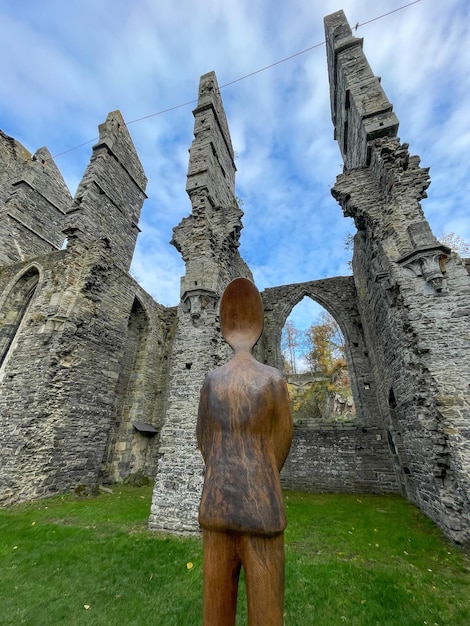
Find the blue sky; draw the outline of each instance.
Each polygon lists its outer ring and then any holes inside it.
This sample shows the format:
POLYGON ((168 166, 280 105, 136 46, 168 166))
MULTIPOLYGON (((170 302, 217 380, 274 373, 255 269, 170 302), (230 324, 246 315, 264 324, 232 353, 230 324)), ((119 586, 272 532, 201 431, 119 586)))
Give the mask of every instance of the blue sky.
MULTIPOLYGON (((197 0, 82 0, 73 3, 60 0, 0 0, 2 51, 0 59, 0 129, 22 142, 31 152, 46 145, 54 156, 89 140, 89 144, 55 158, 73 195, 89 159, 97 128, 111 110, 119 109, 128 122, 195 99, 200 75, 215 69, 220 86, 324 41, 323 16, 343 8, 351 25, 360 24, 407 4, 407 0, 197 0)), ((354 228, 329 193, 343 166, 330 119, 325 46, 321 46, 221 90, 237 160, 237 196, 242 199, 245 213, 240 252, 251 268, 258 288, 348 274, 350 253, 344 249, 344 239, 354 228)), ((422 166, 431 168, 432 185, 422 206, 435 234, 454 231, 470 242, 467 206, 470 195, 470 5, 467 0, 422 0, 398 12, 359 27, 356 34, 364 39, 364 49, 374 73, 382 77, 382 84, 400 121, 399 135, 421 159, 422 166)), ((169 243, 173 229, 191 209, 185 190, 188 149, 192 140, 193 104, 128 125, 149 181, 132 269, 142 286, 164 305, 177 305, 184 265, 179 254, 169 243)))

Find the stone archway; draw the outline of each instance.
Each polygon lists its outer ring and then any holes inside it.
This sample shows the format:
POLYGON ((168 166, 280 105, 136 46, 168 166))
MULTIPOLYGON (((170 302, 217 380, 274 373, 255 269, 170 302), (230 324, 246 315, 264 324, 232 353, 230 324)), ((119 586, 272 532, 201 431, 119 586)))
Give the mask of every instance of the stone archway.
POLYGON ((351 381, 353 396, 356 409, 357 423, 363 426, 382 424, 384 416, 380 412, 375 393, 376 386, 372 376, 368 350, 365 341, 356 300, 356 292, 353 277, 340 277, 287 285, 266 289, 262 294, 265 310, 265 327, 257 355, 270 365, 282 370, 282 358, 280 346, 282 329, 292 309, 306 296, 316 301, 330 313, 339 325, 344 336, 346 349, 345 354, 351 381))
POLYGON ((146 365, 146 346, 149 333, 149 319, 147 313, 139 299, 135 298, 128 320, 127 329, 119 376, 116 387, 116 402, 113 427, 109 436, 103 474, 113 482, 120 482, 130 475, 142 472, 145 462, 149 439, 156 435, 157 431, 149 422, 142 409, 142 396, 143 376, 146 365))
POLYGON ((280 346, 282 329, 292 309, 306 296, 316 301, 330 313, 339 325, 345 338, 346 357, 356 409, 356 421, 352 424, 321 424, 312 428, 295 427, 292 449, 282 474, 283 483, 286 487, 310 491, 393 492, 400 491, 384 425, 385 416, 381 412, 377 398, 377 383, 374 379, 357 303, 356 290, 353 277, 338 277, 265 289, 262 294, 265 311, 265 328, 257 350, 257 358, 277 368, 282 368, 281 350, 280 346))

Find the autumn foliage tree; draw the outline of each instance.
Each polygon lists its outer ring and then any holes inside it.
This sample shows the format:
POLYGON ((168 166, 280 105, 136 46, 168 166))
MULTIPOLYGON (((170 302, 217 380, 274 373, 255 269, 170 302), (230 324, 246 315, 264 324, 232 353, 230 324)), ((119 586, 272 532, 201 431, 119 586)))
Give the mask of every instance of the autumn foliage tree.
POLYGON ((319 371, 328 378, 332 377, 335 370, 346 367, 344 338, 337 322, 331 315, 325 312, 321 317, 319 323, 313 324, 308 328, 305 334, 307 350, 305 356, 311 368, 312 373, 319 371))
MULTIPOLYGON (((308 365, 314 379, 310 387, 303 395, 292 398, 292 406, 295 418, 299 421, 312 418, 321 419, 329 419, 345 413, 341 407, 352 407, 351 389, 345 356, 345 347, 344 338, 337 322, 332 316, 325 312, 320 318, 318 322, 311 325, 304 334, 302 357, 308 365)), ((299 337, 300 333, 292 321, 288 321, 289 329, 286 333, 284 346, 289 350, 295 351, 299 346, 299 337)), ((292 362, 291 352, 284 352, 287 361, 292 362)), ((296 373, 294 368, 290 373, 296 373)))
POLYGON ((283 329, 281 343, 281 348, 284 358, 287 374, 296 374, 297 372, 296 354, 299 347, 299 339, 300 331, 296 328, 295 323, 291 320, 288 319, 283 329))
POLYGON ((440 237, 440 241, 444 244, 463 257, 468 257, 470 254, 470 245, 459 235, 454 232, 444 233, 446 232, 442 231, 440 237))

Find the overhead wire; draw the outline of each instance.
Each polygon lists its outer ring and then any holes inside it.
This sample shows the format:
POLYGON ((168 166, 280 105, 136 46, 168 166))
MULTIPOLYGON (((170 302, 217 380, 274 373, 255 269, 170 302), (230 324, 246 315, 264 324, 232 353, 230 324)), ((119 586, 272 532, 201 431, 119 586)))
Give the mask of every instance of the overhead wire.
MULTIPOLYGON (((325 40, 320 42, 302 50, 242 76, 232 80, 219 86, 219 90, 226 88, 286 62, 322 46, 326 44, 325 40)), ((125 123, 127 126, 188 106, 197 103, 197 98, 141 117, 140 117, 125 123)), ((353 30, 357 31, 361 27, 377 21, 397 12, 407 8, 422 1, 420 0, 413 0, 413 1, 371 19, 355 25, 353 30)), ((52 158, 55 159, 91 143, 97 140, 94 138, 77 145, 54 155, 52 158)))
POLYGON ((408 7, 418 3, 422 0, 414 0, 414 1, 390 11, 372 19, 361 23, 357 23, 354 27, 356 31, 360 27, 371 23, 388 16, 408 7))

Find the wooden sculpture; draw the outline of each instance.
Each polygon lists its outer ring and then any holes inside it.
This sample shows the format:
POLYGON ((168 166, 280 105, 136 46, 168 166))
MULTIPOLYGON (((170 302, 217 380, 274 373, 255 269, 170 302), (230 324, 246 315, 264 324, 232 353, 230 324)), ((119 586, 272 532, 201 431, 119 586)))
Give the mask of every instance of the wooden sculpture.
POLYGON ((201 391, 197 427, 197 439, 206 467, 205 479, 199 511, 199 521, 203 531, 204 575, 203 626, 234 626, 235 620, 239 575, 242 566, 245 573, 249 626, 282 626, 284 597, 284 532, 286 521, 279 474, 290 448, 292 437, 292 421, 286 382, 278 370, 258 362, 251 353, 263 330, 263 308, 259 292, 252 282, 242 277, 230 282, 223 295, 220 307, 221 332, 234 351, 234 356, 228 363, 208 374, 201 391))

